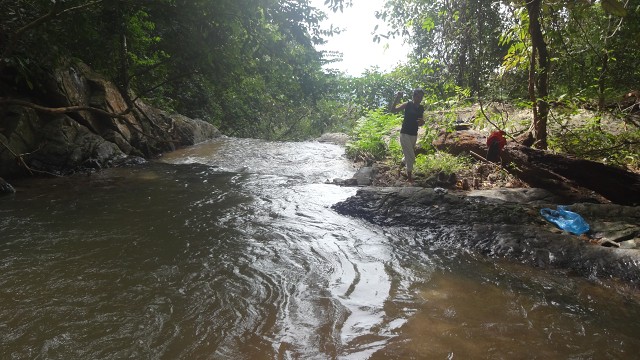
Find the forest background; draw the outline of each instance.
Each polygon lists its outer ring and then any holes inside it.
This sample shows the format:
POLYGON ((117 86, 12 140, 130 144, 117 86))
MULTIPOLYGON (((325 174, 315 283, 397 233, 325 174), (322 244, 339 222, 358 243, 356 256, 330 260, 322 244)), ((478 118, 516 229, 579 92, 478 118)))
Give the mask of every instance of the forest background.
POLYGON ((328 11, 340 11, 351 4, 349 0, 326 0, 324 9, 314 8, 309 0, 0 0, 0 105, 12 103, 16 94, 43 92, 46 74, 69 58, 84 62, 111 80, 130 98, 140 98, 162 109, 207 121, 227 135, 285 141, 311 139, 328 132, 344 132, 356 136, 349 148, 351 156, 363 159, 381 158, 398 147, 380 140, 399 119, 382 111, 396 91, 422 87, 426 92, 425 103, 430 114, 439 114, 432 129, 454 129, 459 109, 481 104, 472 126, 486 130, 505 129, 513 141, 531 134, 535 147, 617 165, 637 172, 640 161, 640 122, 637 117, 640 83, 640 0, 548 0, 510 1, 452 0, 388 0, 376 15, 392 29, 362 41, 380 41, 385 38, 405 39, 413 49, 406 61, 388 73, 373 68, 356 77, 328 69, 327 64, 340 59, 340 53, 317 51, 318 46, 341 29, 321 27, 328 11), (511 119, 502 104, 530 111, 528 119, 511 119))

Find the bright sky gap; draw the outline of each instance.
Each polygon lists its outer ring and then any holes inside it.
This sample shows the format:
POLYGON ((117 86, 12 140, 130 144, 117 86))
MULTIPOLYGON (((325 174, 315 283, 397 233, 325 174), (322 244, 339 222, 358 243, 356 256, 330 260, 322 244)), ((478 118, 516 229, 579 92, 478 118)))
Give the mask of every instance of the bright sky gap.
POLYGON ((381 72, 387 72, 393 69, 398 63, 405 62, 410 48, 403 44, 403 40, 399 38, 393 39, 382 39, 379 43, 373 42, 373 33, 375 26, 379 26, 379 33, 387 29, 383 21, 375 18, 375 12, 383 9, 385 0, 353 0, 353 7, 344 8, 344 12, 333 12, 327 9, 323 0, 311 0, 311 4, 315 7, 327 12, 328 18, 322 25, 325 29, 332 25, 345 30, 343 32, 328 39, 328 43, 318 47, 318 50, 333 51, 340 51, 343 55, 343 59, 339 62, 328 64, 326 69, 335 69, 352 76, 359 76, 366 70, 377 66, 381 72))

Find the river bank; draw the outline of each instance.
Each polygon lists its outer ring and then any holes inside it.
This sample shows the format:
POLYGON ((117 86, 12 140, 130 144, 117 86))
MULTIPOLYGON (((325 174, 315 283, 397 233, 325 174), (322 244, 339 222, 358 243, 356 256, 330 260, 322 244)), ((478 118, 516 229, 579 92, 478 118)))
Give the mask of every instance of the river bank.
POLYGON ((344 215, 360 218, 380 226, 412 228, 422 234, 424 246, 428 249, 434 245, 451 247, 474 251, 489 257, 503 259, 546 269, 559 269, 596 281, 620 281, 636 288, 640 285, 640 207, 582 201, 579 199, 589 200, 589 193, 584 193, 568 198, 537 188, 531 188, 494 164, 479 163, 465 172, 451 175, 437 174, 430 177, 417 177, 413 184, 406 182, 400 166, 390 161, 381 161, 368 166, 362 165, 351 179, 334 179, 334 184, 362 187, 355 195, 333 206, 334 210, 344 215), (589 224, 590 230, 582 236, 571 235, 545 220, 539 212, 544 208, 556 209, 558 205, 568 205, 568 209, 581 215, 589 224))

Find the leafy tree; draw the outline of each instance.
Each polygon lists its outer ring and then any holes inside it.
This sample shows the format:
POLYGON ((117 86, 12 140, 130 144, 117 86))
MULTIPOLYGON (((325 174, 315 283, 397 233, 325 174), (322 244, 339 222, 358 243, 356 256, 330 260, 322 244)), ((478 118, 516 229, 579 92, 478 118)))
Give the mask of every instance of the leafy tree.
MULTIPOLYGON (((314 123, 309 117, 317 103, 324 98, 329 90, 322 75, 322 54, 313 48, 332 32, 320 29, 320 22, 326 15, 305 1, 293 0, 168 0, 146 1, 124 0, 61 0, 54 2, 47 0, 28 1, 0 2, 0 24, 4 38, 0 45, 0 72, 5 82, 34 88, 42 78, 35 70, 51 68, 63 57, 78 58, 114 80, 126 94, 143 97, 157 105, 212 122, 231 135, 276 138, 298 138, 311 131, 314 123)), ((339 9, 349 3, 342 0, 328 1, 329 8, 339 9)))
POLYGON ((547 120, 553 98, 583 95, 597 96, 600 109, 604 110, 607 100, 638 83, 637 66, 633 66, 628 46, 638 42, 638 0, 629 0, 625 6, 618 0, 579 2, 562 0, 546 1, 520 1, 481 3, 469 0, 441 1, 409 0, 390 0, 380 17, 392 23, 393 32, 380 36, 408 35, 414 47, 413 60, 420 67, 425 83, 438 83, 441 98, 451 97, 457 87, 470 88, 477 96, 498 93, 497 88, 507 86, 507 95, 528 98, 533 111, 532 130, 537 140, 536 147, 547 148, 547 120), (483 88, 484 84, 493 85, 494 89, 483 88))
POLYGON ((423 73, 423 83, 448 83, 460 87, 470 88, 474 94, 483 94, 486 89, 485 85, 499 64, 505 50, 498 42, 499 35, 502 30, 502 13, 499 2, 488 3, 478 0, 432 1, 414 0, 390 0, 379 15, 383 19, 389 21, 392 27, 391 33, 383 36, 404 35, 413 46, 413 57, 420 66, 423 73))

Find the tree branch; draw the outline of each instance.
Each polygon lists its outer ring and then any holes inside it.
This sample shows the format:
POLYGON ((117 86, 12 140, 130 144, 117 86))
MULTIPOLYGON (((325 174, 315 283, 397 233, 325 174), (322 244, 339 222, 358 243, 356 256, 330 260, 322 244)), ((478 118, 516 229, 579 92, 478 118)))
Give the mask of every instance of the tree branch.
MULTIPOLYGON (((9 145, 4 142, 5 141, 0 140, 0 144, 2 144, 14 157, 19 165, 23 167, 32 175, 35 173, 33 172, 37 173, 49 175, 57 177, 59 177, 59 175, 45 171, 32 169, 26 163, 24 159, 24 156, 29 155, 34 152, 19 154, 18 154, 9 147, 9 145)), ((38 151, 42 148, 41 147, 36 150, 34 151, 38 151)))
MULTIPOLYGON (((148 138, 161 141, 176 143, 176 141, 161 139, 155 136, 146 133, 130 123, 128 119, 124 116, 132 112, 132 108, 128 107, 125 111, 115 114, 109 112, 98 108, 83 106, 74 106, 54 108, 46 107, 26 101, 22 100, 3 98, 0 97, 0 105, 3 104, 16 105, 31 108, 39 112, 43 112, 49 114, 61 114, 74 113, 82 111, 88 111, 112 118, 118 118, 130 125, 133 130, 148 138)), ((150 123, 158 128, 160 127, 148 119, 150 123)))
POLYGON ((73 113, 81 111, 88 111, 96 113, 112 118, 121 118, 131 112, 131 109, 129 108, 122 112, 117 114, 114 114, 104 110, 97 108, 85 106, 73 106, 53 108, 43 106, 27 101, 0 97, 0 104, 15 105, 31 108, 37 111, 46 113, 51 114, 60 114, 73 113))

